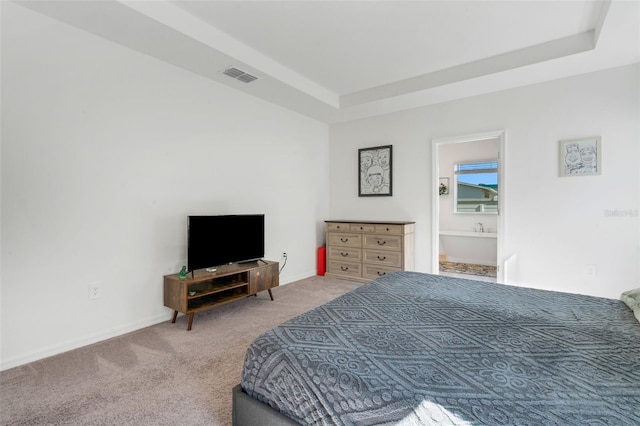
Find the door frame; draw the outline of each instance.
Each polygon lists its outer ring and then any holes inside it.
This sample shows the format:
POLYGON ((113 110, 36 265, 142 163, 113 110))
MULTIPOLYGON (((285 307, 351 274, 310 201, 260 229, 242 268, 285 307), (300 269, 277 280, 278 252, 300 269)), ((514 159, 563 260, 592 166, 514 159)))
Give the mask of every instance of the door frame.
POLYGON ((440 173, 439 166, 439 148, 444 144, 465 143, 490 139, 498 139, 499 150, 498 155, 498 181, 499 193, 497 225, 497 283, 504 283, 504 269, 503 264, 504 248, 505 216, 506 172, 505 161, 506 129, 458 136, 432 139, 432 230, 432 274, 439 274, 439 222, 440 200, 438 185, 440 173))

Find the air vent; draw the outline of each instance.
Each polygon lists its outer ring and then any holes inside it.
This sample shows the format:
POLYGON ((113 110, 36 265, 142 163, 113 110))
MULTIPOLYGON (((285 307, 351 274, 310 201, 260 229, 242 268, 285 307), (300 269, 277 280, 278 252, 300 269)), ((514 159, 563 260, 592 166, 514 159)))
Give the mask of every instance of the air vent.
POLYGON ((254 76, 246 73, 238 77, 237 78, 237 79, 245 83, 249 83, 257 79, 258 78, 254 76))
POLYGON ((254 76, 234 67, 227 67, 222 73, 226 75, 245 83, 250 83, 258 78, 254 76))
POLYGON ((242 75, 245 74, 244 72, 238 69, 233 67, 229 67, 223 71, 224 74, 229 76, 233 78, 237 78, 242 75))

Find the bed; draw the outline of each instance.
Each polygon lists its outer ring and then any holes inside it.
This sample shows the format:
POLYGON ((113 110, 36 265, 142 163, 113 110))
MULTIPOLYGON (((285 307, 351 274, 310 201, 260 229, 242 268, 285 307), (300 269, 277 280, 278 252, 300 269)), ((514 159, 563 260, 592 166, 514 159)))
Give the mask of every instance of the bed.
POLYGON ((247 350, 240 384, 233 389, 233 423, 238 426, 275 424, 354 425, 393 424, 447 425, 504 424, 531 425, 640 425, 640 325, 627 305, 616 300, 411 272, 397 272, 381 277, 273 329, 256 339, 247 350))

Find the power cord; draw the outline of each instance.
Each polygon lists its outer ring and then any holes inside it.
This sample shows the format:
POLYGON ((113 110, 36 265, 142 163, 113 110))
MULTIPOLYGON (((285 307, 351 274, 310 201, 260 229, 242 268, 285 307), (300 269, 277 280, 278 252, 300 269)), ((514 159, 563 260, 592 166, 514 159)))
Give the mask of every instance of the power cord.
POLYGON ((286 265, 287 259, 287 254, 285 251, 282 256, 284 259, 284 260, 283 264, 279 271, 280 274, 282 271, 286 265))

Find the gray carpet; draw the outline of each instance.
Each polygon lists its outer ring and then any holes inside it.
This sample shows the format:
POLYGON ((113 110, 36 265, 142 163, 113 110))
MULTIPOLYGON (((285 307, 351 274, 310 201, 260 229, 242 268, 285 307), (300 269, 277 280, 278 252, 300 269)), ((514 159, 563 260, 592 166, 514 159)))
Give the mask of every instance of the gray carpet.
POLYGON ((272 289, 275 301, 271 302, 266 292, 196 314, 192 331, 186 332, 186 316, 179 317, 176 324, 167 322, 49 358, 0 372, 0 417, 3 425, 38 425, 53 424, 76 425, 231 425, 231 388, 239 382, 245 350, 252 341, 263 332, 301 313, 309 310, 362 284, 323 277, 310 278, 272 289))

